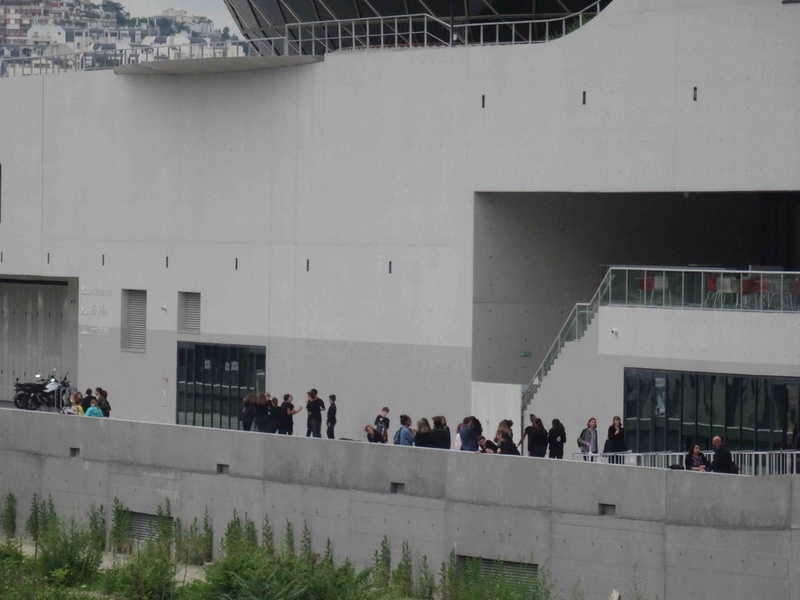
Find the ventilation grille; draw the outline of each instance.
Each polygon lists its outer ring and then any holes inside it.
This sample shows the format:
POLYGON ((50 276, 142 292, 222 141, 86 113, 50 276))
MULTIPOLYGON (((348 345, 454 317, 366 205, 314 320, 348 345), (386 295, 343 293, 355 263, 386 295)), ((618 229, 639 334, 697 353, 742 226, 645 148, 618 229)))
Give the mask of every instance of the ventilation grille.
POLYGON ((178 331, 190 333, 200 333, 201 303, 201 297, 200 293, 192 292, 179 292, 178 321, 178 331))
POLYGON ((126 321, 123 325, 122 347, 126 350, 131 350, 146 351, 146 316, 147 294, 146 290, 123 290, 123 296, 124 306, 123 317, 126 321))
POLYGON ((538 565, 523 563, 462 556, 458 556, 457 560, 461 567, 478 573, 485 582, 500 581, 512 584, 516 590, 529 597, 537 593, 539 585, 538 565))
POLYGON ((158 517, 160 516, 144 513, 130 512, 131 520, 131 529, 133 539, 141 541, 145 540, 156 539, 157 537, 160 525, 166 525, 172 522, 172 517, 158 517))

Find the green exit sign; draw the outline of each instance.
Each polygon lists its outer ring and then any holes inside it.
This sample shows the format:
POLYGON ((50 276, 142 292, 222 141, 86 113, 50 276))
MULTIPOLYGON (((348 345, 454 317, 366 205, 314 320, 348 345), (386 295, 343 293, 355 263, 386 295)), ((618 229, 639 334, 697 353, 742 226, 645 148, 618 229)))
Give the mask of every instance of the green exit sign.
POLYGON ((532 353, 525 351, 521 353, 521 357, 524 358, 530 358, 532 353))

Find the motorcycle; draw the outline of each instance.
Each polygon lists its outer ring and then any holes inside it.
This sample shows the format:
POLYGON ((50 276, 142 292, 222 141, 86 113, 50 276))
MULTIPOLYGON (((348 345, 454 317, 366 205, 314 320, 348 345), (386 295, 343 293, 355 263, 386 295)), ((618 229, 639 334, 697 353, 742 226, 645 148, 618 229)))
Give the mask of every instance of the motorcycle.
POLYGON ((16 378, 14 403, 17 408, 29 410, 37 410, 42 406, 51 407, 60 412, 68 400, 71 389, 70 383, 67 379, 67 373, 60 380, 55 377, 56 370, 54 368, 49 378, 43 379, 39 373, 35 375, 38 381, 29 383, 21 383, 16 378))

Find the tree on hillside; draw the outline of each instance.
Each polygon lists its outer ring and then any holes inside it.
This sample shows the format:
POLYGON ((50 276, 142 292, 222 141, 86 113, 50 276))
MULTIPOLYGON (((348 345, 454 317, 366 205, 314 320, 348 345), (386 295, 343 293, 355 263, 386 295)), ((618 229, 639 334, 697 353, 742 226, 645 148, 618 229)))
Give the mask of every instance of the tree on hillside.
POLYGON ((175 35, 176 31, 174 25, 174 23, 171 19, 162 17, 157 19, 157 25, 159 29, 162 36, 170 36, 175 35))
POLYGON ((116 17, 117 26, 120 27, 128 25, 130 23, 129 14, 125 9, 122 3, 111 0, 103 0, 102 7, 105 12, 114 13, 116 17))

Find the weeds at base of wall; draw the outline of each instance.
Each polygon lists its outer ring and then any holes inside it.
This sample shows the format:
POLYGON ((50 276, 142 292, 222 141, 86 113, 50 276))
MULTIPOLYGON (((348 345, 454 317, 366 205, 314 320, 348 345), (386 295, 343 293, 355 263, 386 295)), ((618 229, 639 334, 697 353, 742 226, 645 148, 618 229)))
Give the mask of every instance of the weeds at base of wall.
POLYGON ((8 540, 16 536, 16 498, 12 493, 8 493, 4 504, 1 521, 2 521, 2 529, 3 533, 8 540))
MULTIPOLYGON (((275 552, 272 526, 266 517, 262 523, 260 545, 255 523, 246 515, 233 514, 221 541, 222 557, 205 568, 206 580, 183 585, 176 584, 177 565, 190 555, 202 561, 213 544, 213 532, 207 510, 201 527, 196 518, 185 528, 178 519, 173 524, 169 504, 159 508, 152 539, 140 544, 129 557, 99 573, 100 545, 105 543, 105 513, 103 507, 91 507, 86 527, 73 519, 63 520, 56 515, 52 500, 42 501, 35 497, 27 528, 36 533, 38 540, 34 559, 23 557, 20 541, 12 540, 0 545, 0 598, 35 598, 39 600, 86 600, 105 596, 109 598, 207 600, 222 598, 315 598, 319 600, 394 600, 407 599, 476 600, 494 596, 506 600, 560 600, 545 568, 538 571, 534 579, 520 579, 503 570, 517 567, 456 556, 454 551, 442 565, 439 584, 424 555, 415 564, 408 542, 402 541, 397 564, 392 568, 392 542, 385 535, 376 551, 372 568, 359 570, 348 559, 337 563, 332 543, 327 539, 322 557, 314 552, 310 529, 305 521, 297 548, 295 542, 294 524, 287 522, 279 552, 275 552), (92 592, 75 588, 87 585, 92 592)), ((126 521, 131 513, 115 498, 116 530, 112 525, 112 549, 133 536, 126 521)), ((583 600, 584 594, 579 581, 568 596, 569 600, 583 600)), ((634 575, 631 584, 635 600, 645 600, 634 575)))
POLYGON ((110 531, 110 543, 112 552, 123 554, 131 552, 133 543, 132 518, 130 512, 116 496, 112 509, 112 523, 110 531))

